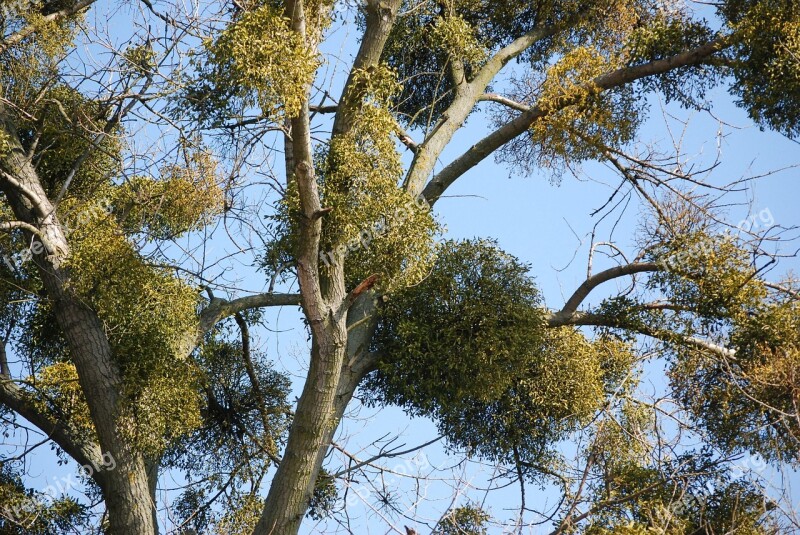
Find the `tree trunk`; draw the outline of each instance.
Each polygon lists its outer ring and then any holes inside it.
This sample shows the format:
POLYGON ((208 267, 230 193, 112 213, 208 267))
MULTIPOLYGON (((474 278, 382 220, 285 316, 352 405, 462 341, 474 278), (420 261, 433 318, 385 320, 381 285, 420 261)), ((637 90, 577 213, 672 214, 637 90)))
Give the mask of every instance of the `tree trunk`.
MULTIPOLYGON (((113 470, 106 470, 98 480, 103 492, 109 520, 109 533, 113 535, 152 535, 158 531, 154 520, 154 504, 151 497, 144 460, 141 454, 128 447, 117 432, 117 421, 119 414, 119 396, 120 382, 111 360, 111 351, 101 323, 93 311, 62 293, 58 298, 54 297, 56 317, 67 339, 70 349, 98 436, 102 451, 113 458, 113 470)), ((51 296, 58 295, 61 289, 51 281, 45 284, 51 296)))
POLYGON ((265 508, 254 532, 255 535, 292 535, 297 533, 308 506, 322 462, 330 442, 331 434, 338 425, 336 414, 336 403, 341 370, 346 350, 346 328, 340 323, 326 326, 325 334, 320 341, 315 335, 312 340, 311 364, 290 431, 284 456, 272 481, 265 508))
POLYGON ((321 347, 313 346, 312 367, 299 402, 289 437, 285 455, 273 480, 265 509, 253 535, 293 535, 297 533, 308 507, 323 462, 334 434, 358 385, 374 364, 374 357, 366 352, 377 323, 375 295, 371 291, 361 295, 348 311, 346 326, 336 325, 327 347, 331 350, 327 357, 321 357, 321 347))
POLYGON ((56 318, 68 344, 72 361, 75 365, 97 434, 101 451, 113 458, 113 467, 100 467, 94 478, 102 489, 109 518, 109 533, 113 535, 152 535, 157 532, 143 457, 127 446, 117 431, 121 378, 113 361, 111 348, 102 323, 94 311, 68 290, 69 272, 59 266, 70 252, 67 239, 57 219, 54 207, 47 197, 35 170, 26 156, 12 126, 4 123, 0 108, 0 124, 11 141, 11 151, 0 162, 5 177, 0 183, 17 218, 38 229, 47 250, 33 257, 38 267, 48 297, 52 302, 56 318))

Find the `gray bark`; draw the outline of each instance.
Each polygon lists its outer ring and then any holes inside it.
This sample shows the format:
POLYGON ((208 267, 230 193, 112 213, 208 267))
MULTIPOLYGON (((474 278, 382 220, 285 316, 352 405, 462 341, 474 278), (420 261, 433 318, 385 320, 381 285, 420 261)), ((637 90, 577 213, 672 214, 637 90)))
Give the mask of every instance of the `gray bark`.
POLYGON ((34 257, 47 295, 53 304, 56 319, 67 341, 97 434, 101 451, 112 456, 116 464, 114 471, 99 472, 95 479, 102 489, 109 517, 109 532, 114 535, 150 535, 156 532, 152 502, 144 460, 140 454, 130 448, 116 430, 119 413, 121 377, 113 361, 111 348, 101 321, 94 311, 68 290, 69 272, 60 266, 70 251, 66 237, 33 166, 27 158, 12 126, 3 122, 4 131, 11 139, 11 151, 0 163, 0 185, 16 217, 37 228, 47 245, 48 250, 34 257))

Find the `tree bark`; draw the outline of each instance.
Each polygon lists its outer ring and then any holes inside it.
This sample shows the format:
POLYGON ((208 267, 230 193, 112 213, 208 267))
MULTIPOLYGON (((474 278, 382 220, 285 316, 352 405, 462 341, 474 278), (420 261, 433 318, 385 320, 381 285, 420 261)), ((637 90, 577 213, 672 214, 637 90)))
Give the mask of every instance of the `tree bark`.
POLYGON ((334 416, 341 368, 345 353, 346 330, 341 326, 331 325, 327 334, 321 339, 315 336, 312 345, 311 365, 303 391, 297 406, 285 453, 276 473, 268 495, 265 509, 254 533, 258 535, 288 535, 297 533, 308 506, 325 453, 329 444, 331 433, 339 423, 334 416))
POLYGON ((312 358, 311 365, 290 432, 285 454, 272 483, 264 512, 253 535, 293 535, 297 533, 307 509, 321 468, 334 434, 359 383, 372 368, 375 359, 367 351, 369 340, 374 332, 377 323, 375 295, 367 291, 348 310, 346 324, 328 324, 331 336, 324 336, 321 344, 312 339, 312 358))
POLYGON ((119 413, 121 377, 113 361, 112 351, 101 320, 94 311, 68 290, 69 272, 60 265, 69 253, 68 242, 55 213, 55 208, 47 197, 37 174, 17 138, 14 127, 3 121, 1 126, 10 138, 11 150, 0 162, 0 185, 16 217, 38 229, 49 250, 33 256, 48 297, 52 302, 56 318, 68 344, 97 434, 101 451, 114 459, 114 468, 96 472, 94 479, 102 489, 109 518, 109 533, 116 535, 151 535, 157 533, 144 458, 129 447, 116 429, 119 413))

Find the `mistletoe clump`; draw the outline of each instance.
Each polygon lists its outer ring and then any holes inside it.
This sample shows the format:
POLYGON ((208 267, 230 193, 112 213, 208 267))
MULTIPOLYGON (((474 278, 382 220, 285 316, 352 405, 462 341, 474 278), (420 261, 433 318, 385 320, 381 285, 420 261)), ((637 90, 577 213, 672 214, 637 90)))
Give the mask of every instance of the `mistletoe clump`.
POLYGON ((300 112, 305 96, 305 89, 312 81, 319 63, 315 53, 305 42, 302 36, 291 28, 288 19, 281 14, 278 8, 267 4, 245 12, 225 29, 215 40, 206 42, 211 79, 215 84, 239 86, 247 90, 255 91, 257 103, 264 114, 276 120, 282 117, 294 117, 300 112))
MULTIPOLYGON (((320 265, 323 269, 344 261, 347 284, 353 287, 371 275, 379 275, 379 287, 386 292, 416 284, 428 273, 433 261, 434 238, 440 230, 425 199, 411 195, 400 186, 403 175, 403 165, 393 136, 398 125, 388 109, 390 99, 398 89, 396 74, 385 66, 354 72, 354 86, 358 88, 360 103, 352 118, 352 127, 343 135, 334 137, 328 145, 317 152, 315 164, 322 207, 330 209, 323 219, 320 243, 320 265)), ((295 243, 299 202, 296 185, 292 182, 275 218, 278 224, 278 245, 266 255, 268 263, 279 264, 291 259, 295 243)))
POLYGON ((629 346, 611 337, 591 341, 574 328, 548 329, 539 291, 527 273, 527 267, 489 242, 478 240, 460 243, 446 242, 438 253, 437 263, 430 275, 417 286, 394 295, 386 304, 374 349, 383 356, 378 369, 367 381, 368 398, 374 403, 403 405, 411 414, 431 416, 453 446, 466 448, 487 458, 513 462, 516 457, 530 462, 547 456, 547 447, 580 425, 585 425, 614 386, 634 361, 629 346))
POLYGON ((96 440, 94 425, 91 419, 88 406, 79 382, 77 372, 74 365, 68 362, 57 362, 44 368, 29 381, 35 392, 34 396, 35 402, 40 409, 52 414, 56 414, 65 421, 70 432, 89 439, 96 440))
POLYGON ((721 3, 718 10, 737 36, 736 43, 730 53, 731 66, 735 81, 730 92, 739 97, 739 104, 748 110, 750 117, 760 125, 780 131, 790 137, 800 136, 800 101, 796 98, 800 91, 800 6, 792 0, 773 0, 765 3, 752 0, 736 0, 721 3))
POLYGON ((540 163, 548 168, 565 161, 582 161, 601 156, 606 147, 623 145, 632 139, 639 124, 638 107, 629 91, 600 92, 594 84, 594 79, 617 66, 600 51, 592 47, 578 47, 571 50, 547 70, 539 97, 539 107, 549 112, 547 116, 531 125, 530 136, 540 163), (570 106, 564 107, 564 102, 571 102, 570 106))
POLYGON ((152 239, 170 239, 203 227, 222 211, 224 202, 223 193, 217 182, 217 163, 208 153, 201 150, 190 150, 187 155, 186 165, 170 165, 162 168, 159 179, 147 177, 135 177, 112 191, 113 213, 127 234, 143 233, 152 239))
POLYGON ((70 272, 70 288, 93 308, 104 323, 116 361, 122 373, 127 404, 123 428, 142 448, 152 453, 161 451, 177 438, 200 425, 199 371, 188 359, 187 338, 197 331, 198 292, 164 268, 150 265, 136 250, 127 236, 145 231, 159 238, 173 237, 201 225, 218 204, 218 189, 212 186, 200 187, 195 177, 209 177, 190 168, 183 171, 171 167, 165 179, 169 186, 167 190, 155 179, 138 179, 121 186, 106 185, 103 189, 111 200, 107 210, 97 209, 93 201, 83 203, 74 198, 66 198, 60 208, 68 213, 80 214, 80 223, 69 234, 70 254, 63 266, 70 272), (175 196, 181 192, 187 192, 181 199, 175 196))
POLYGON ((785 457, 796 458, 798 425, 794 415, 800 387, 800 371, 800 310, 793 297, 792 283, 775 286, 784 289, 776 294, 768 293, 768 287, 758 276, 752 261, 753 254, 739 240, 728 234, 717 234, 704 229, 684 233, 663 242, 649 252, 662 268, 647 283, 666 295, 674 311, 668 317, 663 315, 663 328, 675 333, 665 338, 670 358, 668 374, 676 398, 718 447, 729 452, 757 452, 768 458, 785 457), (698 345, 685 342, 698 337, 709 340, 712 345, 698 345))

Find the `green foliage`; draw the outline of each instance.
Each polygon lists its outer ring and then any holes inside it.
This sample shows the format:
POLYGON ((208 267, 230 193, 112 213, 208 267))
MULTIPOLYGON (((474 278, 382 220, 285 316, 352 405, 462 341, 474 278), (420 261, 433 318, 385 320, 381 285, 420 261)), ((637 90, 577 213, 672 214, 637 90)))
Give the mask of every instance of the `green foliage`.
MULTIPOLYGON (((138 178, 119 186, 113 184, 120 169, 122 147, 115 129, 102 138, 97 136, 107 125, 104 107, 66 86, 57 85, 43 90, 38 104, 29 110, 36 118, 19 121, 17 131, 24 150, 33 151, 39 176, 51 199, 65 193, 57 211, 71 246, 70 256, 64 265, 71 273, 71 289, 83 297, 99 314, 106 327, 118 365, 124 374, 126 405, 125 431, 150 453, 161 451, 168 443, 199 424, 198 371, 179 352, 185 351, 186 336, 196 330, 197 292, 165 270, 149 266, 126 237, 144 232, 163 240, 200 227, 221 209, 222 201, 213 161, 206 152, 186 150, 186 165, 165 167, 159 180, 138 178)), ((31 373, 35 374, 35 394, 48 409, 62 415, 66 424, 81 435, 93 432, 76 377, 64 375, 74 371, 67 348, 52 313, 52 303, 34 299, 23 315, 18 349, 29 358, 31 373)), ((7 279, 39 293, 38 272, 30 261, 7 279)), ((20 241, 11 250, 24 250, 27 245, 20 241)))
MULTIPOLYGON (((433 240, 439 229, 425 200, 415 199, 398 185, 403 175, 403 167, 393 136, 396 126, 395 120, 386 108, 388 101, 395 93, 398 87, 395 75, 390 69, 381 67, 354 73, 354 85, 360 90, 361 105, 356 112, 351 130, 345 135, 336 137, 316 155, 316 166, 321 204, 333 210, 324 216, 320 249, 321 267, 340 261, 345 261, 347 283, 351 288, 373 274, 379 275, 379 286, 388 291, 415 284, 428 272, 432 261, 433 240)), ((276 245, 293 250, 296 219, 299 215, 299 199, 293 183, 276 218, 280 228, 276 245)), ((276 251, 267 260, 274 264, 283 253, 276 251)))
POLYGON ((144 233, 152 238, 166 240, 203 227, 222 211, 224 201, 222 192, 218 184, 216 162, 209 153, 201 149, 187 150, 187 160, 185 165, 172 165, 161 168, 161 178, 135 177, 116 188, 111 195, 114 213, 127 234, 144 233))
MULTIPOLYGON (((453 100, 454 84, 447 64, 454 59, 463 60, 466 78, 470 81, 487 56, 533 29, 565 25, 564 31, 538 40, 522 56, 532 66, 533 78, 574 48, 586 48, 609 61, 621 59, 620 52, 627 37, 636 25, 642 23, 655 10, 652 2, 637 0, 622 0, 600 3, 575 0, 513 1, 500 3, 483 0, 455 0, 444 3, 429 1, 406 6, 409 14, 400 17, 391 34, 383 57, 388 64, 397 70, 401 80, 408 80, 396 101, 398 110, 406 124, 428 127, 435 123, 453 100), (417 50, 427 50, 427 54, 418 54, 417 50)), ((542 80, 536 80, 531 86, 537 85, 542 80)))
POLYGON ((92 212, 83 226, 76 229, 70 236, 71 253, 64 266, 71 271, 71 289, 93 307, 104 322, 116 361, 123 374, 130 410, 124 431, 142 448, 152 453, 160 451, 173 440, 199 425, 198 375, 194 365, 181 353, 187 334, 197 331, 196 308, 199 302, 196 290, 163 269, 147 265, 119 230, 114 218, 103 212, 92 212))
POLYGON ((418 5, 408 4, 404 9, 413 9, 410 15, 398 17, 381 58, 398 73, 398 78, 404 82, 413 80, 413 83, 403 83, 401 89, 395 100, 402 119, 406 124, 421 126, 434 122, 452 101, 452 81, 444 69, 451 53, 460 59, 468 60, 465 67, 468 74, 473 71, 468 59, 479 59, 480 38, 475 35, 474 28, 460 18, 446 19, 440 15, 440 6, 435 2, 424 2, 418 5), (419 50, 425 50, 426 54, 420 54, 419 50))
POLYGON ((394 295, 386 304, 374 349, 383 355, 378 371, 367 379, 366 390, 371 403, 398 404, 413 414, 435 417, 441 431, 453 446, 466 448, 485 457, 510 462, 518 458, 532 463, 546 456, 547 447, 587 421, 604 400, 606 392, 632 364, 633 357, 626 345, 610 338, 590 341, 573 328, 548 329, 544 322, 540 294, 523 265, 488 241, 474 241, 459 243, 443 243, 434 270, 419 285, 394 295))
POLYGON ((581 161, 602 156, 606 147, 623 145, 632 139, 639 124, 638 109, 640 105, 629 91, 601 92, 596 90, 592 82, 598 76, 612 69, 613 65, 597 49, 590 47, 577 47, 570 50, 555 64, 548 69, 536 104, 544 110, 551 111, 546 117, 532 124, 529 140, 535 146, 539 165, 551 168, 564 161, 581 161), (574 101, 574 105, 563 107, 564 101, 574 101))
MULTIPOLYGON (((75 173, 57 210, 72 251, 63 266, 71 272, 70 287, 97 311, 106 326, 117 363, 123 374, 128 402, 125 431, 135 437, 138 444, 153 454, 199 423, 197 394, 198 372, 186 358, 186 336, 196 331, 197 292, 165 269, 150 267, 125 236, 142 232, 164 239, 199 227, 220 209, 221 193, 217 186, 213 162, 205 152, 187 153, 187 167, 171 166, 162 170, 161 180, 139 178, 118 187, 111 182, 119 168, 120 143, 111 135, 99 142, 99 150, 92 150, 75 173)), ((32 123, 23 124, 19 133, 26 151, 38 145, 47 148, 37 153, 37 170, 50 196, 59 195, 75 162, 94 146, 91 132, 97 131, 102 109, 78 93, 59 86, 46 92, 35 134, 32 123)), ((37 385, 53 396, 53 400, 41 399, 52 411, 58 411, 74 429, 84 435, 92 430, 85 408, 75 377, 64 375, 74 371, 66 345, 52 313, 52 302, 34 299, 24 312, 19 348, 29 359, 32 373, 42 372, 37 385)), ((8 277, 19 288, 29 287, 34 295, 41 290, 34 264, 28 262, 8 277)), ((14 248, 21 250, 26 247, 20 240, 14 248)))
POLYGON ((4 0, 0 5, 0 31, 7 35, 24 27, 32 28, 33 32, 0 54, 0 82, 4 89, 4 98, 19 105, 30 104, 36 99, 44 81, 56 71, 56 64, 67 53, 82 20, 82 15, 78 14, 49 21, 45 17, 49 9, 55 8, 60 1, 51 2, 4 0))
POLYGON ((45 413, 57 416, 58 421, 63 422, 65 427, 75 436, 79 436, 92 440, 96 440, 94 427, 86 400, 78 381, 78 376, 74 365, 67 362, 58 362, 44 368, 30 380, 35 391, 35 403, 38 409, 45 413))
MULTIPOLYGON (((262 5, 250 11, 245 11, 214 39, 205 43, 209 63, 201 66, 201 72, 214 87, 220 87, 223 92, 230 91, 224 87, 229 85, 255 91, 257 95, 257 102, 264 114, 277 121, 282 117, 294 117, 300 110, 306 94, 306 88, 311 84, 318 65, 318 60, 301 35, 291 29, 288 21, 275 6, 262 5)), ((203 98, 199 93, 196 97, 203 98)))
POLYGON ((434 535, 484 535, 488 534, 487 524, 492 517, 477 505, 469 504, 467 505, 458 507, 448 513, 437 525, 433 532, 434 535))
MULTIPOLYGON (((648 77, 639 82, 601 91, 593 82, 599 77, 627 67, 662 58, 706 42, 710 35, 703 23, 695 23, 680 13, 669 13, 653 2, 634 0, 619 0, 591 5, 578 2, 572 7, 576 12, 565 12, 564 18, 576 17, 565 31, 539 44, 547 46, 531 59, 531 69, 515 80, 515 99, 545 112, 544 116, 535 121, 525 137, 514 140, 500 152, 500 158, 528 174, 543 167, 553 171, 557 180, 563 171, 587 160, 603 159, 608 149, 622 147, 633 140, 647 110, 645 92, 659 89, 671 100, 676 99, 687 105, 698 106, 705 90, 717 81, 716 71, 705 65, 673 70, 664 75, 648 77), (682 32, 679 40, 671 34, 682 32)), ((504 110, 496 113, 498 123, 504 123, 517 115, 518 111, 504 110)))
MULTIPOLYGON (((403 3, 407 14, 398 18, 383 54, 383 59, 397 71, 400 79, 406 82, 396 100, 398 110, 404 122, 416 126, 430 126, 438 120, 453 98, 453 81, 448 71, 448 62, 457 59, 463 60, 466 75, 469 80, 488 52, 495 50, 538 25, 574 15, 578 2, 567 1, 563 2, 541 1, 534 2, 514 1, 498 3, 486 0, 455 0, 442 3, 433 1, 403 3), (425 50, 426 54, 420 54, 418 50, 425 50)), ((540 57, 553 43, 553 39, 545 39, 529 52, 530 57, 540 57)))
POLYGON ((727 485, 720 485, 711 493, 701 498, 697 497, 684 514, 687 518, 687 532, 723 533, 733 533, 739 535, 776 535, 784 531, 767 515, 774 506, 764 494, 764 490, 745 480, 726 481, 727 485))
POLYGON ((477 38, 475 29, 459 16, 444 17, 437 18, 431 33, 431 39, 454 61, 461 61, 478 67, 486 57, 486 51, 480 44, 477 38))
MULTIPOLYGON (((693 20, 680 14, 669 16, 662 12, 658 12, 644 24, 638 26, 631 32, 626 45, 627 64, 635 65, 667 58, 710 42, 714 36, 712 31, 706 22, 693 20)), ((721 72, 719 68, 706 64, 700 64, 642 79, 638 84, 644 91, 658 90, 664 95, 667 102, 676 101, 687 107, 698 108, 703 105, 703 99, 705 92, 719 82, 721 72)))
MULTIPOLYGON (((199 371, 188 359, 187 337, 196 331, 197 292, 168 271, 150 266, 127 238, 142 232, 159 239, 171 238, 204 225, 222 209, 222 194, 216 182, 215 164, 207 152, 184 147, 186 164, 163 167, 159 179, 137 178, 118 186, 124 144, 120 140, 122 129, 109 123, 111 105, 90 98, 60 81, 54 70, 77 19, 71 18, 51 27, 36 27, 33 35, 0 56, 0 74, 9 103, 7 120, 14 125, 23 150, 30 152, 46 193, 52 199, 59 199, 58 214, 72 251, 63 266, 69 271, 71 289, 97 311, 107 330, 116 362, 123 374, 124 417, 120 423, 122 433, 149 455, 158 456, 168 445, 200 424, 199 371)), ((31 373, 30 393, 37 404, 49 413, 58 415, 73 434, 93 435, 93 427, 66 344, 55 321, 52 306, 43 294, 35 264, 25 261, 18 271, 2 275, 15 288, 30 292, 20 296, 24 305, 14 323, 18 330, 17 347, 31 373)), ((154 54, 149 46, 127 49, 124 60, 144 68, 154 54)), ((3 251, 21 251, 27 248, 19 233, 3 234, 3 251)), ((40 15, 22 14, 20 24, 34 20, 40 15)), ((13 9, 2 12, 7 17, 14 16, 13 9)), ((8 147, 7 134, 3 134, 3 147, 8 147)), ((2 219, 17 219, 9 214, 2 219)))
POLYGON ((729 55, 735 82, 730 91, 739 98, 739 104, 748 110, 751 118, 761 126, 775 129, 791 137, 800 136, 800 42, 800 6, 793 0, 729 0, 719 5, 719 12, 733 30, 737 40, 729 55))
MULTIPOLYGON (((764 489, 742 477, 736 477, 724 463, 716 462, 707 452, 690 452, 676 458, 647 465, 632 463, 618 466, 610 472, 606 471, 593 490, 597 500, 610 503, 591 516, 588 523, 579 532, 588 535, 609 535, 614 534, 637 535, 656 534, 671 535, 728 533, 746 535, 775 535, 781 532, 770 512, 774 507, 765 496, 764 489)), ((607 470, 603 465, 597 470, 607 470)))
POLYGON ((800 429, 794 414, 800 388, 797 379, 800 368, 799 338, 800 326, 800 310, 794 301, 777 300, 767 303, 754 314, 743 317, 732 329, 731 341, 736 350, 733 358, 727 359, 695 350, 681 352, 677 363, 669 374, 679 398, 696 418, 701 421, 717 444, 729 451, 756 451, 766 458, 778 461, 796 463, 796 456, 800 448, 797 438, 800 429))
POLYGON ((314 492, 311 498, 308 509, 307 516, 315 520, 322 520, 331 514, 338 498, 338 492, 335 481, 331 474, 322 467, 315 484, 314 492))
POLYGON ((87 508, 68 496, 57 497, 37 493, 33 490, 25 487, 15 462, 7 461, 0 461, 0 535, 48 535, 89 528, 87 508))
POLYGON ((379 274, 381 286, 387 290, 415 284, 423 278, 431 265, 433 240, 438 228, 427 205, 416 200, 397 185, 403 173, 399 157, 390 138, 393 121, 382 109, 367 106, 361 111, 359 123, 350 135, 333 140, 327 155, 320 158, 321 196, 323 205, 333 207, 333 211, 323 222, 323 235, 320 245, 322 251, 339 257, 344 256, 348 281, 353 285, 373 274, 379 274))
POLYGON ((0 131, 0 158, 6 156, 11 150, 10 137, 4 132, 0 131))
MULTIPOLYGON (((609 412, 610 417, 601 421, 596 427, 594 442, 592 448, 592 455, 602 466, 609 479, 613 479, 615 472, 628 470, 631 466, 640 466, 645 465, 653 451, 652 445, 656 429, 655 424, 655 416, 652 409, 646 405, 634 402, 630 398, 620 395, 624 398, 609 412)), ((631 393, 636 385, 636 381, 631 381, 621 394, 631 393)))
POLYGON ((101 189, 117 176, 121 169, 120 162, 123 147, 119 137, 120 130, 116 127, 106 136, 98 140, 99 133, 105 128, 108 110, 101 104, 86 97, 79 92, 65 85, 59 85, 46 89, 38 104, 27 108, 36 120, 23 120, 18 123, 18 135, 24 150, 31 150, 34 145, 41 150, 36 150, 37 171, 49 196, 53 199, 57 197, 76 163, 81 162, 67 188, 70 197, 86 201, 97 196, 101 189))
POLYGON ((156 55, 151 45, 146 44, 134 45, 130 46, 124 51, 122 55, 129 68, 141 75, 148 75, 155 67, 156 55))
POLYGON ((203 388, 204 392, 203 425, 181 448, 182 455, 188 455, 186 461, 179 464, 190 471, 204 462, 212 463, 217 471, 230 471, 233 467, 225 463, 237 462, 248 459, 265 459, 260 453, 265 446, 269 447, 266 453, 276 455, 290 422, 291 409, 287 399, 290 383, 288 377, 274 370, 269 362, 260 355, 251 356, 254 368, 266 406, 261 406, 254 387, 247 373, 240 341, 230 342, 216 333, 208 338, 197 356, 197 361, 205 373, 203 388), (265 429, 261 413, 263 409, 271 416, 265 429), (218 455, 223 450, 229 455, 218 455))
POLYGON ((792 298, 769 297, 766 286, 757 278, 751 262, 751 254, 731 236, 698 230, 679 235, 654 247, 652 259, 661 262, 665 269, 651 277, 649 285, 666 294, 679 311, 657 327, 680 334, 668 343, 674 353, 668 374, 676 397, 718 446, 729 452, 755 451, 770 459, 794 460, 800 447, 796 438, 798 430, 794 405, 799 388, 795 378, 799 363, 797 349, 799 341, 800 311, 792 298), (727 356, 684 343, 683 337, 697 335, 734 350, 727 356))
POLYGON ((462 243, 445 242, 440 248, 434 270, 420 285, 392 296, 385 305, 377 348, 386 354, 380 374, 373 378, 375 389, 384 399, 402 403, 408 394, 424 412, 433 412, 437 404, 446 402, 438 396, 447 396, 452 403, 462 403, 476 394, 484 401, 496 398, 502 392, 510 370, 517 367, 527 348, 542 344, 545 329, 539 291, 526 275, 527 267, 501 252, 493 243, 475 240, 462 243))
POLYGON ((707 329, 731 324, 752 312, 766 296, 766 289, 755 277, 751 263, 751 254, 731 236, 708 234, 705 230, 681 235, 660 244, 650 251, 653 260, 660 262, 666 269, 654 274, 649 283, 670 297, 675 304, 684 307, 698 318, 699 328, 707 329))
MULTIPOLYGON (((772 459, 798 459, 796 404, 800 396, 800 307, 792 300, 768 297, 768 289, 756 280, 750 251, 735 240, 704 229, 658 237, 648 256, 666 268, 650 278, 647 290, 664 294, 672 308, 650 313, 632 296, 607 299, 595 313, 616 320, 621 329, 604 329, 591 338, 575 327, 549 328, 542 298, 525 265, 484 240, 432 245, 439 229, 429 210, 399 187, 405 170, 394 137, 398 115, 405 124, 428 127, 441 119, 455 92, 454 64, 471 80, 491 53, 534 28, 565 24, 565 29, 536 43, 520 59, 528 70, 513 80, 521 101, 547 111, 522 140, 529 161, 548 168, 602 157, 607 148, 626 144, 636 136, 646 91, 661 90, 668 99, 700 108, 706 90, 728 72, 736 82, 733 91, 757 122, 793 136, 800 133, 800 7, 791 0, 728 0, 718 6, 735 47, 725 56, 604 93, 591 82, 603 73, 669 57, 713 40, 711 26, 649 0, 617 0, 602 3, 577 0, 427 0, 404 3, 379 67, 352 72, 357 101, 349 132, 319 147, 315 164, 322 204, 321 277, 329 260, 343 260, 348 288, 376 273, 386 298, 373 348, 382 358, 364 386, 368 403, 401 405, 411 414, 432 417, 453 448, 530 471, 554 458, 553 446, 579 429, 593 436, 591 493, 604 510, 592 516, 585 533, 775 533, 759 488, 720 471, 703 453, 653 461, 654 417, 645 407, 609 395, 627 393, 637 364, 631 343, 638 332, 658 332, 670 354, 669 377, 675 398, 706 432, 710 442, 728 452, 757 451, 772 459), (688 335, 733 347, 724 356, 687 342, 688 335), (613 424, 597 425, 600 410, 613 413, 613 424), (626 330, 627 342, 613 335, 626 330)), ((214 158, 195 140, 180 147, 185 161, 120 183, 125 131, 107 124, 115 105, 89 98, 66 84, 57 64, 68 50, 80 17, 47 22, 42 17, 70 1, 4 3, 0 19, 4 34, 33 23, 35 33, 0 55, 4 107, 50 198, 59 197, 58 216, 66 224, 71 253, 64 266, 70 290, 96 311, 107 332, 122 378, 123 417, 119 427, 129 446, 200 482, 184 493, 177 510, 198 532, 249 534, 264 504, 255 492, 282 448, 291 419, 289 380, 258 354, 248 370, 239 341, 229 332, 216 331, 190 356, 200 302, 197 290, 165 269, 151 265, 133 240, 169 240, 206 226, 224 207, 214 158), (202 505, 222 492, 222 505, 210 513, 202 505)), ((240 1, 226 28, 203 42, 185 92, 203 126, 241 117, 257 108, 275 124, 302 111, 320 62, 312 46, 328 23, 328 0, 307 2, 308 39, 291 29, 279 1, 240 1)), ((20 325, 12 338, 31 375, 23 384, 37 408, 57 417, 70 433, 90 438, 95 433, 73 363, 34 265, 13 272, 0 264, 0 325, 20 325)), ((297 186, 289 176, 274 249, 265 254, 270 265, 292 260, 298 214, 297 186)), ((450 511, 434 533, 486 533, 489 516, 473 504, 450 511)), ((77 503, 55 502, 27 528, 34 533, 58 532, 85 513, 77 503)), ((120 51, 120 65, 132 76, 147 76, 157 61, 152 47, 143 44, 120 51)), ((321 519, 331 512, 338 493, 332 476, 322 471, 308 513, 321 519)), ((32 494, 0 463, 0 503, 17 503, 32 494)), ((0 235, 3 251, 25 246, 22 232, 0 235)), ((11 138, 0 131, 0 158, 9 151, 11 138)), ((176 100, 174 115, 182 115, 184 100, 176 100)), ((0 520, 0 533, 18 529, 0 520)), ((3 207, 0 220, 14 217, 3 207)))
POLYGON ((248 535, 252 532, 260 517, 265 502, 260 497, 253 495, 247 495, 242 497, 239 501, 214 527, 212 533, 215 535, 248 535))
MULTIPOLYGON (((11 315, 3 320, 6 327, 13 324, 20 326, 19 335, 13 348, 30 363, 30 372, 34 374, 39 372, 44 367, 69 361, 69 352, 67 344, 61 331, 58 327, 51 302, 43 299, 31 301, 31 295, 40 291, 40 281, 22 270, 3 279, 9 282, 9 286, 18 292, 11 291, 8 295, 11 299, 6 308, 11 315), (21 275, 28 278, 23 280, 29 287, 20 289, 16 284, 21 275)), ((31 262, 22 266, 30 268, 31 262)))

